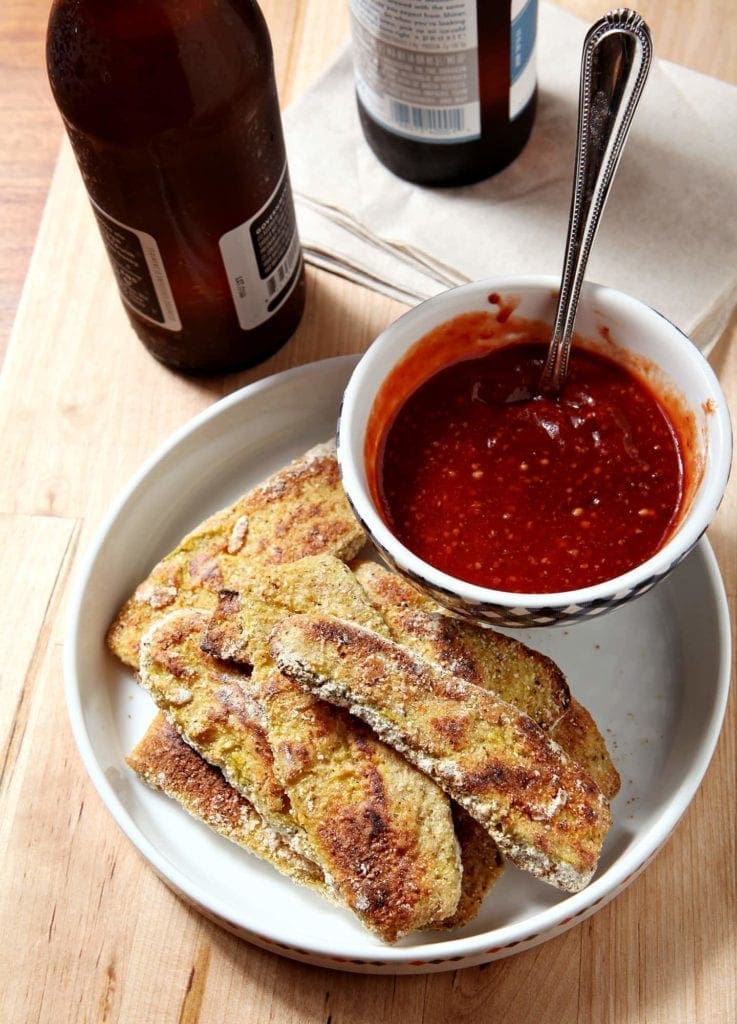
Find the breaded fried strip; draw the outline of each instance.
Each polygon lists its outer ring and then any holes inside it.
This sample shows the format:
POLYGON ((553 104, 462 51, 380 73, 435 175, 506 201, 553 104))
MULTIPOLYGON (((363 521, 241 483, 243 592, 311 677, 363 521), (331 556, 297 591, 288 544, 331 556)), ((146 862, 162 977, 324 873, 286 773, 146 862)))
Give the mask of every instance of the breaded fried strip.
MULTIPOLYGON (((356 622, 390 638, 389 629, 380 614, 370 606, 364 590, 344 563, 328 555, 318 555, 273 568, 256 577, 245 579, 242 597, 235 593, 223 593, 219 604, 208 625, 204 648, 220 657, 265 666, 273 665, 268 649, 268 634, 277 621, 289 614, 321 609, 327 613, 356 622)), ((461 894, 458 906, 451 918, 432 924, 439 927, 460 927, 474 917, 484 897, 502 873, 503 864, 498 851, 489 835, 459 808, 452 808, 462 865, 461 894)), ((292 683, 291 700, 301 704, 303 700, 292 683)), ((277 711, 274 707, 268 715, 277 730, 277 711)))
POLYGON ((143 737, 125 761, 148 785, 175 800, 191 815, 221 835, 269 863, 296 883, 306 886, 331 899, 332 895, 319 868, 294 850, 283 837, 268 825, 249 801, 230 786, 220 772, 202 759, 180 736, 163 714, 159 712, 143 737))
POLYGON ((467 681, 491 690, 530 716, 544 729, 550 729, 566 711, 571 696, 564 675, 553 661, 512 638, 447 614, 430 598, 422 594, 401 577, 372 562, 360 560, 352 568, 372 604, 388 624, 392 638, 467 681))
POLYGON ((275 773, 273 756, 266 732, 265 714, 260 702, 256 682, 243 669, 222 663, 202 652, 201 645, 207 622, 207 614, 195 609, 182 609, 171 613, 149 628, 141 643, 140 680, 172 726, 206 761, 218 768, 233 787, 250 801, 268 824, 299 847, 301 853, 308 853, 301 832, 292 815, 289 799, 275 773))
POLYGON ((215 608, 218 591, 228 587, 239 574, 266 565, 288 562, 317 552, 327 552, 348 560, 356 555, 366 539, 350 508, 341 485, 333 441, 315 447, 228 507, 214 514, 184 538, 176 549, 159 562, 120 610, 107 635, 108 646, 125 663, 138 668, 139 645, 144 632, 161 615, 180 607, 215 608))
POLYGON ((449 615, 435 602, 418 591, 403 579, 372 562, 361 560, 353 565, 356 576, 374 607, 383 617, 391 632, 392 639, 445 668, 457 677, 491 690, 533 718, 591 777, 609 800, 619 791, 620 778, 594 720, 582 705, 570 695, 563 673, 551 659, 510 637, 449 615))
POLYGON ((269 731, 277 771, 288 792, 295 817, 302 824, 319 863, 330 878, 337 897, 355 913, 365 926, 389 943, 404 935, 454 915, 460 899, 459 855, 448 800, 435 784, 374 736, 370 729, 341 710, 313 697, 272 668, 265 691, 269 731))
POLYGON ((330 556, 315 556, 244 579, 241 594, 225 592, 208 628, 205 648, 223 657, 244 660, 253 667, 253 678, 259 681, 276 772, 288 793, 293 814, 309 838, 310 847, 342 899, 366 925, 387 941, 445 919, 456 911, 461 892, 461 869, 449 802, 440 789, 374 736, 369 729, 344 712, 322 702, 276 671, 269 651, 268 636, 273 626, 296 608, 331 607, 386 631, 383 622, 364 599, 362 590, 346 566, 330 556))
POLYGON ((472 920, 476 916, 483 901, 491 888, 503 873, 504 865, 502 857, 496 844, 488 832, 455 801, 451 801, 455 833, 459 844, 463 871, 460 898, 455 912, 449 918, 433 923, 433 927, 448 929, 460 928, 472 920))
POLYGON ((147 632, 141 645, 141 681, 183 736, 206 760, 220 768, 227 781, 269 815, 267 820, 298 849, 320 865, 336 900, 355 912, 362 922, 388 942, 453 911, 459 900, 458 856, 446 799, 439 789, 373 736, 364 725, 307 694, 276 671, 255 670, 250 676, 200 650, 207 617, 200 611, 184 609, 170 614, 147 632))
POLYGON ((378 735, 433 778, 489 832, 503 854, 518 866, 567 891, 577 891, 587 884, 595 870, 602 843, 611 821, 607 801, 592 780, 558 748, 532 719, 490 691, 458 679, 445 670, 373 632, 338 619, 312 615, 299 615, 280 621, 272 630, 270 650, 280 670, 320 697, 347 708, 370 725, 378 735))
POLYGON ((621 783, 620 775, 612 761, 604 739, 589 711, 572 696, 568 709, 564 715, 549 732, 550 737, 575 761, 580 764, 597 784, 608 800, 612 800, 619 791, 621 783))
POLYGON ((220 658, 254 666, 272 666, 268 645, 268 634, 275 623, 286 616, 297 612, 320 611, 358 623, 390 637, 389 631, 380 614, 372 608, 354 575, 344 562, 328 554, 305 557, 292 563, 266 568, 258 574, 249 574, 236 581, 241 592, 224 590, 207 627, 204 649, 220 658))

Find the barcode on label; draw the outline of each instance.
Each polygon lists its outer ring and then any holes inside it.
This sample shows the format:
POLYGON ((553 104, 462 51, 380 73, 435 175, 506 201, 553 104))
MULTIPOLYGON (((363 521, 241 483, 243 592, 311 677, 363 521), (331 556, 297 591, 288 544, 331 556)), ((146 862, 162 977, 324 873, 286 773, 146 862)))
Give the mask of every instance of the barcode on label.
POLYGON ((419 130, 444 132, 451 131, 463 131, 465 127, 465 111, 464 107, 448 108, 429 108, 410 105, 396 100, 391 100, 391 112, 392 118, 397 125, 403 128, 411 127, 419 130))
POLYGON ((298 258, 300 244, 298 235, 295 233, 284 257, 275 271, 265 282, 269 299, 274 295, 291 273, 298 258))

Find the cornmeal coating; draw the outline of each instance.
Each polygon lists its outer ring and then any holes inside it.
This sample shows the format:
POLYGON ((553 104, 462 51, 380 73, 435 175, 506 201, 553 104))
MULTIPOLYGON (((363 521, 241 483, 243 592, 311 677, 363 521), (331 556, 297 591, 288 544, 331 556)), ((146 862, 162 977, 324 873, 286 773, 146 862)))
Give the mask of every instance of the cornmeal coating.
MULTIPOLYGON (((362 722, 316 698, 276 670, 267 642, 273 625, 300 608, 329 608, 389 633, 380 616, 371 608, 353 574, 342 562, 329 556, 313 556, 242 578, 240 592, 224 592, 209 625, 204 645, 208 653, 249 665, 261 691, 276 772, 288 795, 293 813, 306 834, 312 851, 342 900, 387 942, 409 931, 438 924, 457 913, 461 893, 462 865, 449 800, 437 785, 379 740, 362 722)), ((498 859, 494 850, 487 874, 490 880, 498 874, 498 859)), ((482 868, 468 876, 479 890, 482 868)))
POLYGON ((268 825, 248 800, 231 787, 220 772, 201 758, 181 737, 163 714, 159 712, 126 761, 145 783, 175 800, 194 818, 203 822, 214 831, 275 867, 280 873, 328 898, 332 895, 320 869, 293 849, 278 832, 268 825))
POLYGON ((244 572, 256 572, 263 566, 284 563, 324 551, 346 560, 356 556, 365 542, 365 535, 351 510, 341 484, 334 441, 314 447, 228 507, 216 513, 183 538, 178 547, 159 562, 122 607, 108 631, 107 644, 125 664, 138 668, 140 639, 151 624, 166 613, 182 607, 195 607, 210 611, 217 605, 218 593, 244 572))
POLYGON ((531 718, 490 691, 452 676, 448 671, 372 631, 339 619, 318 615, 296 615, 277 624, 271 633, 270 650, 280 670, 316 695, 346 709, 367 723, 379 736, 437 782, 488 831, 506 859, 563 890, 576 892, 586 885, 595 871, 601 846, 611 822, 608 802, 591 778, 562 751, 531 718))
POLYGON ((261 693, 251 673, 235 665, 223 663, 202 651, 202 643, 208 623, 208 614, 196 609, 180 609, 154 623, 141 640, 140 680, 168 721, 190 746, 208 762, 220 770, 230 784, 253 805, 270 826, 289 840, 303 853, 309 853, 300 829, 293 817, 289 799, 275 771, 273 754, 268 738, 261 693))
POLYGON ((486 627, 453 617, 432 599, 422 594, 402 578, 373 562, 362 560, 352 566, 369 600, 388 625, 392 638, 429 660, 434 661, 458 677, 492 691, 527 714, 557 742, 593 779, 607 798, 612 799, 620 789, 620 777, 593 717, 570 693, 565 677, 553 660, 519 641, 486 627))

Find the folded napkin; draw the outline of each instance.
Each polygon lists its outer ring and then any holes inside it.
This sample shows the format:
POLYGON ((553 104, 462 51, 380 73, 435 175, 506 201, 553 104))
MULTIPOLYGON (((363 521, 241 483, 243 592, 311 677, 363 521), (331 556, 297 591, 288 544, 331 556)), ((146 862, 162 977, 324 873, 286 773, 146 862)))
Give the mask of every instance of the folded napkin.
MULTIPOLYGON (((307 260, 412 305, 458 283, 489 276, 561 272, 569 210, 575 141, 581 49, 588 24, 548 3, 540 4, 538 43, 538 114, 529 144, 515 162, 501 173, 475 185, 434 190, 404 182, 385 169, 365 144, 356 112, 350 51, 347 45, 313 87, 285 112, 284 121, 300 231, 307 260)), ((653 306, 684 330, 704 352, 710 349, 722 333, 737 302, 737 88, 667 62, 655 60, 601 224, 586 277, 625 291, 653 306)))

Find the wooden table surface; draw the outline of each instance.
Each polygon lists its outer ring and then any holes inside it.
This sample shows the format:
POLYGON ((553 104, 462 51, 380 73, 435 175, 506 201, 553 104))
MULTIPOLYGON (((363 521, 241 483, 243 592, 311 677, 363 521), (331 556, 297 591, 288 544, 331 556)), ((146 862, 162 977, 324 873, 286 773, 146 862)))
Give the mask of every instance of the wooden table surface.
MULTIPOLYGON (((374 335, 403 310, 397 303, 319 271, 309 270, 307 312, 289 346, 256 370, 205 382, 175 376, 150 359, 129 330, 67 146, 56 163, 62 131, 48 92, 42 55, 48 0, 3 0, 0 10, 0 247, 0 355, 8 348, 0 385, 0 565, 6 598, 0 605, 0 855, 4 873, 0 890, 0 1021, 46 1022, 320 1022, 346 1024, 479 1021, 643 1024, 729 1024, 736 1019, 737 901, 735 878, 735 709, 733 700, 714 760, 694 801, 660 855, 624 893, 586 922, 551 942, 482 968, 406 978, 360 976, 303 966, 248 945, 203 919, 168 890, 114 824, 83 770, 70 730, 63 699, 62 652, 70 581, 108 506, 138 466, 170 433, 214 400, 253 379, 318 358, 363 350, 374 335)), ((643 0, 639 8, 653 29, 659 55, 737 83, 737 11, 729 0, 643 0)), ((262 5, 271 28, 282 103, 299 96, 346 35, 346 5, 313 0, 267 0, 262 5)), ((734 623, 736 576, 737 479, 733 481, 709 535, 722 568, 734 623)), ((733 409, 737 408, 737 326, 735 320, 711 357, 733 409)), ((592 21, 605 9, 591 0, 567 0, 564 6, 592 21)))

